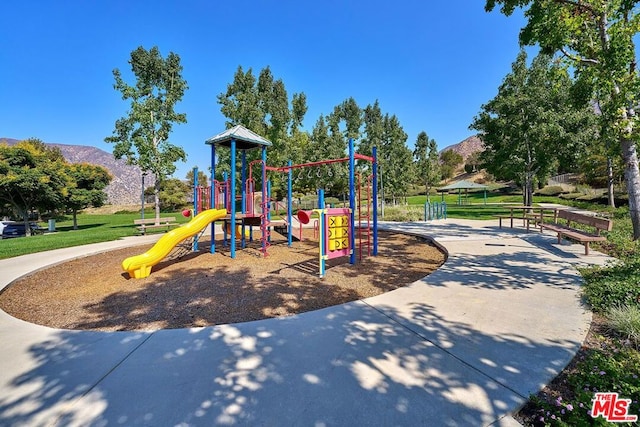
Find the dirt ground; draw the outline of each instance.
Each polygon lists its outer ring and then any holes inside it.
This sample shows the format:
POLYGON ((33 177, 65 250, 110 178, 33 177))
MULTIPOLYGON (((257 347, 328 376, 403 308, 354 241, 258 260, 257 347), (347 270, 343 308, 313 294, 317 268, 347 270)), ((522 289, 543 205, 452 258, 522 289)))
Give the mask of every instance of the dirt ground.
POLYGON ((190 252, 185 248, 175 251, 168 259, 153 267, 150 278, 132 280, 120 265, 125 258, 145 252, 150 246, 138 246, 85 257, 47 268, 17 280, 0 293, 0 308, 13 316, 29 322, 57 328, 112 331, 123 330, 151 330, 205 326, 292 315, 380 294, 409 284, 431 273, 444 262, 445 256, 439 249, 419 237, 380 231, 378 256, 364 258, 355 265, 350 265, 348 256, 327 261, 327 271, 324 279, 318 278, 318 247, 315 241, 294 242, 292 247, 287 247, 286 241, 275 236, 266 258, 260 253, 258 242, 236 252, 236 258, 231 260, 227 249, 217 242, 217 254, 209 254, 209 241, 200 241, 199 252, 190 252))

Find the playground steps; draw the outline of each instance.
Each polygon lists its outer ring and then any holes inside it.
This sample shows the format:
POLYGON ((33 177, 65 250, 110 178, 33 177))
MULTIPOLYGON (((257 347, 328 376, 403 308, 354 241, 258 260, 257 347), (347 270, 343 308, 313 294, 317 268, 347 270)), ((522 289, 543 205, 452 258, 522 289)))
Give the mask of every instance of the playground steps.
MULTIPOLYGON (((275 225, 273 226, 273 230, 278 233, 285 237, 289 236, 288 235, 288 227, 285 223, 281 225, 275 225)), ((295 227, 292 231, 292 240, 296 241, 300 241, 299 237, 296 232, 296 231, 295 227)))
POLYGON ((274 231, 284 236, 286 236, 288 232, 287 227, 286 225, 274 225, 273 228, 274 231))

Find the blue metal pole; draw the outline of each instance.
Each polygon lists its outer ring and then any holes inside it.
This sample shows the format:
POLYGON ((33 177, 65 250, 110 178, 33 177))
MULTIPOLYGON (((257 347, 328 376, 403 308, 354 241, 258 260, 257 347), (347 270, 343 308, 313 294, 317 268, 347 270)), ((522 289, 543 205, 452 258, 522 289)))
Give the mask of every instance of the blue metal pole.
MULTIPOLYGON (((215 206, 216 200, 214 200, 215 192, 215 187, 214 183, 215 177, 215 144, 211 144, 211 164, 210 187, 210 207, 212 210, 215 206)), ((215 253, 215 220, 211 225, 211 240, 210 253, 213 254, 215 253)))
POLYGON ((355 237, 355 182, 355 154, 353 138, 349 138, 349 206, 351 210, 350 219, 350 228, 351 232, 349 237, 350 243, 350 264, 356 264, 355 237))
POLYGON ((230 158, 231 163, 230 168, 231 168, 230 179, 230 194, 231 214, 230 223, 231 227, 230 234, 230 255, 232 259, 235 258, 236 240, 234 233, 236 228, 236 206, 235 202, 236 196, 236 187, 235 183, 236 173, 236 140, 231 138, 230 151, 231 149, 230 158))
MULTIPOLYGON (((198 214, 198 197, 199 193, 198 188, 198 168, 194 166, 193 170, 193 174, 194 196, 194 203, 193 218, 198 214)), ((193 240, 192 249, 194 252, 198 250, 198 237, 196 233, 193 240)))
POLYGON ((287 198, 287 211, 288 233, 288 246, 291 247, 292 245, 292 171, 291 167, 293 162, 290 159, 287 164, 289 168, 288 171, 287 198))
POLYGON ((378 196, 377 159, 377 147, 373 147, 372 150, 373 163, 372 167, 373 173, 372 185, 373 187, 372 191, 373 205, 373 242, 372 255, 375 256, 378 254, 378 213, 377 208, 378 196))

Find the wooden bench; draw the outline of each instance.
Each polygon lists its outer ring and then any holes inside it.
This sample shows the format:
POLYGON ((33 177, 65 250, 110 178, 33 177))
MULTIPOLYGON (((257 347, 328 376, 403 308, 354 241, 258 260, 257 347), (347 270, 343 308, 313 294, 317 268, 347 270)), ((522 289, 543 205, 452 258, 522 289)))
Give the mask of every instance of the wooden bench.
MULTIPOLYGON (((502 220, 505 219, 509 219, 510 221, 510 227, 513 228, 513 222, 514 218, 513 215, 506 214, 504 215, 494 215, 495 218, 499 219, 499 228, 502 228, 502 220)), ((517 218, 515 219, 519 219, 521 218, 517 218)))
POLYGON ((587 215, 562 209, 557 212, 556 222, 552 223, 540 223, 541 229, 547 229, 557 233, 559 245, 563 237, 582 243, 585 247, 585 255, 589 255, 589 246, 590 242, 605 241, 606 237, 600 235, 600 231, 611 231, 613 223, 611 220, 590 215, 587 215), (596 231, 592 233, 582 230, 576 229, 570 226, 575 223, 591 227, 596 231), (565 223, 557 223, 561 219, 565 223))
POLYGON ((156 224, 156 218, 140 219, 135 219, 134 224, 138 226, 137 228, 140 233, 144 235, 148 229, 153 229, 166 228, 167 232, 173 226, 177 226, 181 224, 177 223, 175 217, 167 217, 159 219, 159 224, 156 224))
POLYGON ((542 223, 544 225, 545 219, 552 220, 555 224, 557 221, 557 212, 554 208, 553 213, 545 213, 543 209, 539 212, 526 215, 524 219, 526 222, 527 233, 531 230, 529 229, 532 221, 535 227, 539 227, 541 232, 543 232, 542 223))

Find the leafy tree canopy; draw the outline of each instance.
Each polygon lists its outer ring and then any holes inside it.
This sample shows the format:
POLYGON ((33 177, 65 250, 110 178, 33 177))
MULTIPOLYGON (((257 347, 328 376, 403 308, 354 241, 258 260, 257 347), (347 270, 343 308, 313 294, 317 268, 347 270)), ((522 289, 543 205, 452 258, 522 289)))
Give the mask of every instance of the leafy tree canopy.
POLYGON ((537 56, 528 68, 526 52, 521 51, 512 66, 512 71, 505 78, 495 98, 483 105, 480 115, 475 118, 471 128, 478 130, 485 147, 482 159, 487 170, 499 179, 514 180, 524 186, 523 198, 526 205, 530 204, 535 180, 542 180, 558 167, 560 159, 566 159, 584 150, 585 145, 597 136, 593 120, 595 116, 589 105, 575 105, 571 97, 572 82, 566 71, 551 56, 542 54, 537 56))
POLYGON ((520 33, 520 42, 524 45, 539 45, 544 53, 553 54, 560 51, 567 63, 575 69, 579 79, 588 90, 591 97, 599 103, 602 114, 601 133, 618 141, 625 166, 624 174, 629 196, 629 209, 634 231, 633 238, 640 239, 640 174, 636 141, 640 135, 639 120, 636 110, 640 100, 640 75, 637 70, 634 38, 640 29, 640 15, 636 0, 486 0, 485 9, 490 11, 499 6, 505 15, 511 15, 516 8, 525 8, 527 24, 520 33))
POLYGON ((73 183, 69 188, 65 198, 65 206, 73 212, 73 228, 77 230, 77 211, 91 206, 96 207, 102 206, 106 200, 106 194, 104 190, 112 178, 108 171, 104 168, 100 166, 84 163, 78 164, 70 164, 67 168, 67 173, 71 178, 73 183))
POLYGON ((105 138, 106 142, 114 144, 114 156, 119 159, 126 158, 129 163, 137 165, 145 172, 152 172, 156 178, 155 194, 156 204, 156 219, 159 219, 160 209, 158 194, 161 182, 175 171, 175 162, 186 160, 186 153, 182 147, 171 143, 169 138, 174 124, 187 123, 186 114, 175 112, 175 106, 181 100, 188 87, 186 82, 182 77, 182 67, 179 56, 172 52, 164 59, 156 46, 149 50, 139 47, 131 53, 129 63, 136 82, 133 86, 125 82, 119 69, 112 70, 115 80, 114 88, 122 94, 122 99, 130 101, 130 108, 126 115, 116 121, 112 136, 105 138))
POLYGON ((41 141, 37 139, 28 139, 10 147, 5 144, 0 145, 0 202, 10 205, 13 211, 27 224, 30 210, 52 210, 64 206, 64 201, 72 182, 67 173, 67 165, 58 149, 48 147, 41 141))
POLYGON ((428 198, 431 187, 437 184, 440 180, 440 170, 439 159, 436 140, 429 138, 426 132, 422 131, 418 135, 413 153, 415 159, 415 163, 417 179, 425 186, 425 191, 428 198))

